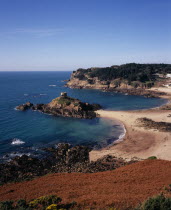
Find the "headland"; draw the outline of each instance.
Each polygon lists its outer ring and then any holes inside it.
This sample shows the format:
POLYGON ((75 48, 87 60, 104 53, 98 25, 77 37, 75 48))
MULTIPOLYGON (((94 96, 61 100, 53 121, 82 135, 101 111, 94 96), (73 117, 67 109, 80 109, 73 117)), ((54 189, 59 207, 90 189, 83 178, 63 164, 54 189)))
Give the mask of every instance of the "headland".
POLYGON ((145 159, 151 156, 155 156, 160 159, 171 160, 171 155, 170 151, 171 147, 171 120, 170 122, 171 108, 170 102, 171 96, 171 90, 170 86, 171 82, 170 74, 171 68, 171 64, 137 64, 133 63, 119 66, 114 66, 103 68, 99 68, 79 69, 72 74, 70 79, 66 85, 71 88, 78 88, 99 89, 103 91, 110 91, 133 95, 140 95, 146 97, 156 97, 168 99, 168 104, 157 108, 147 110, 127 111, 114 111, 98 110, 96 113, 105 118, 115 119, 123 123, 126 129, 126 135, 122 140, 115 142, 113 146, 110 146, 99 151, 91 151, 90 156, 91 160, 96 160, 101 157, 108 154, 124 158, 129 160, 135 157, 141 159, 145 159))

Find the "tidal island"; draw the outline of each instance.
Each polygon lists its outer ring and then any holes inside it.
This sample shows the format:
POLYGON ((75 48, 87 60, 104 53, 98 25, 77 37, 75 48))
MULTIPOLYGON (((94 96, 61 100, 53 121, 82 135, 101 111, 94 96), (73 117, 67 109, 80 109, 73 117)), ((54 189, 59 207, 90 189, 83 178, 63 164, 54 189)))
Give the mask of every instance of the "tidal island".
POLYGON ((35 105, 29 102, 26 103, 18 106, 15 108, 18 110, 25 111, 29 109, 40 111, 43 113, 50 114, 57 116, 71 117, 78 118, 92 119, 98 117, 98 114, 94 111, 96 111, 102 108, 101 107, 99 104, 92 104, 81 102, 80 100, 73 98, 69 97, 66 92, 62 92, 60 97, 58 97, 52 100, 50 103, 46 104, 37 104, 35 105))

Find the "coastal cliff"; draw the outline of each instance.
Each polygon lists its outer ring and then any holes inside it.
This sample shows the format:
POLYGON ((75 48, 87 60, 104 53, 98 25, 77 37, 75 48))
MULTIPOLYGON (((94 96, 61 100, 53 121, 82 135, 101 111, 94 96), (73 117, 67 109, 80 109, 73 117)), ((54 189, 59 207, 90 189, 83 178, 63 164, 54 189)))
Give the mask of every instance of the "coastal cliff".
POLYGON ((72 88, 76 88, 83 89, 81 88, 92 89, 99 89, 107 91, 115 91, 124 93, 132 95, 143 95, 147 97, 157 97, 165 94, 161 92, 159 93, 153 91, 146 90, 156 85, 159 85, 165 81, 166 81, 166 76, 165 78, 166 73, 171 72, 171 65, 167 64, 137 64, 133 63, 118 66, 117 65, 109 67, 103 68, 97 68, 79 69, 73 72, 69 80, 65 86, 72 88))
POLYGON ((41 149, 45 152, 42 158, 33 157, 25 155, 21 156, 17 156, 8 162, 0 163, 0 185, 11 182, 17 181, 21 181, 35 178, 36 177, 45 175, 49 173, 66 173, 76 172, 93 173, 102 171, 113 170, 122 166, 137 162, 137 160, 126 161, 122 158, 118 158, 108 155, 95 161, 90 161, 89 154, 91 148, 84 146, 77 146, 73 147, 69 144, 65 143, 60 143, 54 146, 56 147, 47 148, 41 149))
POLYGON ((67 93, 61 93, 61 96, 54 99, 49 103, 47 104, 37 104, 35 105, 29 102, 26 103, 18 106, 15 108, 18 110, 24 111, 30 109, 40 111, 44 113, 50 114, 58 116, 70 117, 81 118, 91 119, 97 117, 97 113, 96 115, 95 111, 101 108, 101 106, 97 104, 94 104, 84 103, 77 99, 67 96, 67 93))

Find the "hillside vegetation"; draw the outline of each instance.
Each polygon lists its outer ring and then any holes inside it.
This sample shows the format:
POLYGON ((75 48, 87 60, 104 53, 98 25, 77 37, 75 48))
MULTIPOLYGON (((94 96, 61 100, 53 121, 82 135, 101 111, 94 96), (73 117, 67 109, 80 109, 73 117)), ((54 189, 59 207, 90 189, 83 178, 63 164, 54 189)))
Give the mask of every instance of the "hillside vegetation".
MULTIPOLYGON (((17 183, 13 183, 0 186, 0 201, 7 201, 12 200, 16 202, 20 199, 26 199, 26 201, 37 205, 38 200, 40 204, 40 196, 56 195, 63 199, 64 204, 72 204, 74 200, 77 204, 76 209, 82 210, 89 209, 102 209, 107 210, 111 209, 122 210, 129 210, 137 208, 139 210, 155 210, 159 209, 166 210, 170 209, 170 199, 160 196, 149 199, 149 198, 163 193, 167 197, 171 197, 171 190, 170 186, 171 182, 171 161, 157 160, 145 160, 122 167, 115 170, 95 173, 61 173, 51 174, 34 179, 34 180, 17 183), (143 205, 140 204, 148 199, 143 205)), ((50 204, 48 199, 48 205, 50 204)))
MULTIPOLYGON (((136 88, 140 86, 149 88, 153 86, 158 79, 164 79, 167 73, 171 73, 171 64, 144 64, 128 63, 130 64, 118 65, 114 65, 110 67, 94 68, 83 69, 81 68, 76 71, 74 71, 68 84, 69 86, 73 83, 69 83, 75 80, 74 79, 81 81, 79 82, 83 81, 85 82, 81 84, 87 85, 88 84, 93 86, 94 84, 108 85, 108 87, 118 87, 123 83, 130 85, 136 88), (105 81, 106 83, 103 82, 105 81)), ((79 86, 79 83, 75 83, 78 84, 79 86)))

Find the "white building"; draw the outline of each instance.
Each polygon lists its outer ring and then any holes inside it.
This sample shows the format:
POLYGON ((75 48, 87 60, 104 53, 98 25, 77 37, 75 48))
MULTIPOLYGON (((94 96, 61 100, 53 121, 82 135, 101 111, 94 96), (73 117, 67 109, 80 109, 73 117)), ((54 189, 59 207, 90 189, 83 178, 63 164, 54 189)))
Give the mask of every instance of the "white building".
POLYGON ((171 87, 171 84, 165 84, 167 85, 162 85, 165 87, 171 87))
POLYGON ((168 78, 171 78, 171 74, 166 74, 167 79, 168 78))

